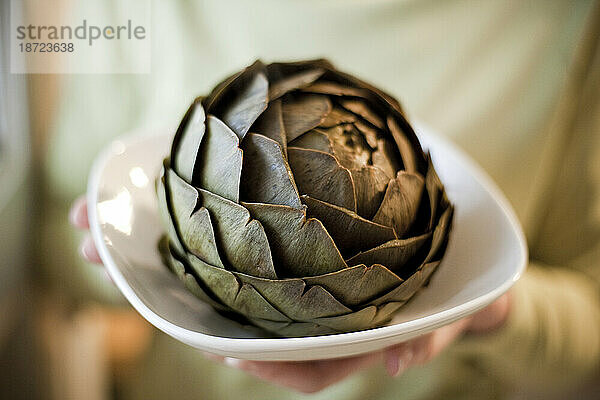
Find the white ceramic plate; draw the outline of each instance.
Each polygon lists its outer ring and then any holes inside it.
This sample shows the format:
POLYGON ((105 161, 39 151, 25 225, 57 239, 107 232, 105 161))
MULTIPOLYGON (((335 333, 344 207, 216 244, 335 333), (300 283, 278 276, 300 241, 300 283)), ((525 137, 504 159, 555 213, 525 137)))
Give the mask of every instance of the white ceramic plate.
POLYGON ((163 231, 158 214, 154 183, 164 157, 170 149, 171 135, 167 134, 130 136, 114 142, 98 157, 91 171, 87 196, 91 231, 100 255, 116 285, 137 311, 152 324, 169 335, 193 347, 223 356, 259 360, 304 360, 343 357, 381 349, 423 334, 473 313, 490 303, 510 288, 523 272, 527 258, 527 249, 521 228, 509 204, 490 178, 472 161, 452 144, 421 127, 419 134, 424 147, 431 151, 433 162, 451 200, 456 206, 453 229, 444 260, 430 282, 409 304, 401 309, 387 326, 363 331, 325 336, 294 338, 268 338, 253 330, 249 330, 217 313, 186 290, 181 282, 162 264, 156 244, 163 231))

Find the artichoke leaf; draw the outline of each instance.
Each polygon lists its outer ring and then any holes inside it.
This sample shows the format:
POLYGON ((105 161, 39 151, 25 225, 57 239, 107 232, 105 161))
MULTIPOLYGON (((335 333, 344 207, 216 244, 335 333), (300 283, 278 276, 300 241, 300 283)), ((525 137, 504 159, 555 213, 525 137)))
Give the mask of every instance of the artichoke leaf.
POLYGON ((168 202, 168 196, 165 185, 166 185, 165 167, 164 164, 156 181, 156 189, 158 202, 159 214, 163 224, 167 229, 167 235, 169 239, 179 253, 184 253, 184 249, 174 224, 173 217, 171 214, 171 207, 168 202))
POLYGON ((448 206, 440 218, 438 224, 434 230, 432 237, 432 241, 431 245, 430 250, 424 262, 425 263, 430 261, 435 260, 437 255, 440 250, 445 244, 448 239, 447 231, 449 231, 451 223, 454 210, 453 206, 448 206))
POLYGON ((226 110, 222 115, 222 120, 237 134, 241 141, 252 125, 260 115, 267 107, 268 101, 268 82, 264 74, 258 73, 249 84, 238 96, 237 100, 230 104, 226 110))
POLYGON ((292 147, 297 147, 307 149, 311 149, 321 151, 326 153, 333 154, 333 150, 331 142, 327 134, 317 129, 314 129, 307 132, 295 139, 288 144, 292 147))
POLYGON ((400 170, 400 164, 398 159, 399 155, 394 145, 390 141, 385 138, 377 138, 377 148, 372 154, 372 165, 377 167, 384 171, 389 178, 392 179, 396 176, 396 172, 400 170))
POLYGON ((191 255, 188 258, 192 268, 197 275, 206 285, 212 289, 214 294, 222 302, 235 311, 241 314, 256 318, 261 318, 276 321, 285 321, 289 323, 290 319, 279 311, 267 300, 249 284, 238 281, 235 275, 229 271, 212 266, 191 255))
POLYGON ((235 91, 248 76, 259 71, 267 70, 265 66, 260 60, 256 60, 252 65, 227 77, 213 88, 209 95, 202 99, 202 103, 206 111, 214 114, 214 112, 222 101, 229 95, 228 91, 235 91))
POLYGON ((367 306, 357 311, 342 315, 330 317, 324 317, 316 319, 312 321, 319 325, 327 327, 340 332, 352 330, 363 330, 372 327, 373 320, 375 319, 377 312, 377 307, 373 306, 367 306))
POLYGON ((203 189, 199 189, 200 199, 200 204, 209 210, 212 221, 218 247, 223 257, 234 270, 252 275, 273 279, 277 277, 273 264, 268 240, 262 225, 259 221, 252 219, 247 209, 242 206, 203 189))
POLYGON ((428 169, 425 178, 425 185, 428 195, 430 210, 430 217, 428 227, 428 229, 432 229, 436 218, 440 194, 443 190, 442 184, 434 168, 432 163, 431 156, 427 154, 428 169))
POLYGON ((256 325, 268 331, 277 333, 277 335, 285 337, 297 337, 314 336, 338 333, 336 330, 314 323, 308 322, 294 322, 290 323, 276 322, 266 320, 254 319, 250 318, 249 320, 256 325))
MULTIPOLYGON (((354 96, 365 98, 371 101, 375 100, 382 104, 383 108, 391 108, 403 117, 404 113, 400 104, 396 99, 374 86, 351 75, 337 70, 333 68, 327 68, 328 72, 324 75, 323 79, 332 79, 338 87, 359 88, 361 94, 354 96)), ((350 94, 346 94, 344 95, 351 96, 350 94)))
POLYGON ((321 286, 309 286, 301 279, 293 279, 273 280, 261 279, 242 274, 236 274, 239 280, 252 286, 266 299, 275 307, 290 318, 296 321, 309 321, 323 317, 328 317, 350 313, 352 310, 337 300, 334 296, 321 286))
POLYGON ((227 125, 217 118, 213 116, 208 116, 207 121, 207 129, 205 133, 201 150, 197 161, 192 183, 195 186, 202 188, 234 202, 239 202, 239 193, 240 179, 242 168, 242 151, 239 147, 239 139, 227 125))
POLYGON ((179 231, 181 233, 182 224, 188 219, 196 208, 198 201, 198 191, 184 180, 176 174, 175 170, 169 169, 165 177, 165 183, 167 198, 167 202, 170 206, 170 211, 176 227, 179 231))
POLYGON ((201 103, 197 99, 187 112, 178 128, 173 141, 171 152, 171 159, 174 161, 172 167, 181 177, 191 184, 193 176, 196 160, 205 131, 205 113, 201 103))
POLYGON ((303 96, 287 96, 283 98, 282 110, 283 120, 288 143, 304 133, 320 125, 326 117, 331 111, 332 105, 328 97, 319 95, 307 95, 303 96))
POLYGON ((378 306, 392 302, 406 302, 418 291, 426 284, 433 273, 439 265, 441 261, 434 261, 436 262, 427 263, 423 265, 403 283, 394 289, 380 297, 370 302, 369 304, 378 306))
MULTIPOLYGON (((219 83, 213 89, 208 95, 201 99, 202 104, 207 111, 213 113, 215 109, 218 104, 227 93, 227 89, 247 71, 243 70, 232 74, 234 75, 229 76, 219 83)), ((259 67, 260 61, 257 61, 251 66, 245 69, 253 69, 259 67)))
MULTIPOLYGON (((198 193, 196 189, 187 183, 172 170, 169 170, 165 181, 170 194, 171 204, 170 210, 174 215, 176 229, 179 233, 178 237, 186 244, 188 250, 204 260, 212 264, 223 268, 224 266, 219 255, 210 216, 205 208, 201 208, 195 211, 198 201, 198 193)), ((182 253, 181 246, 177 246, 179 251, 182 253)), ((172 243, 178 243, 171 238, 172 243)))
POLYGON ((346 268, 347 266, 333 240, 321 222, 312 218, 307 218, 305 212, 288 206, 256 203, 242 203, 254 218, 262 223, 268 238, 277 274, 281 277, 300 277, 318 275, 336 271, 346 268))
POLYGON ((390 320, 393 314, 401 307, 407 302, 403 301, 398 302, 394 301, 393 302, 389 302, 378 307, 377 308, 377 312, 375 317, 373 321, 373 326, 379 326, 390 320))
POLYGON ((378 131, 372 127, 360 120, 354 121, 354 125, 362 134, 364 136, 367 143, 373 150, 377 148, 377 140, 379 136, 378 131))
POLYGON ((340 125, 327 129, 321 130, 327 134, 332 144, 333 153, 338 162, 344 167, 349 169, 358 168, 367 165, 371 156, 371 150, 362 134, 352 124, 340 125))
POLYGON ((228 308, 211 297, 199 284, 195 277, 189 273, 184 263, 175 256, 170 248, 171 244, 163 237, 159 243, 159 248, 163 261, 179 279, 183 282, 185 287, 195 296, 206 303, 219 310, 227 310, 228 308))
POLYGON ((333 68, 332 64, 325 59, 314 59, 310 60, 307 60, 291 62, 276 62, 266 65, 266 71, 269 82, 273 83, 292 75, 295 75, 305 71, 318 69, 326 71, 333 68))
POLYGON ((165 186, 166 202, 169 207, 169 211, 175 227, 179 233, 179 238, 183 237, 182 233, 184 229, 184 225, 190 217, 193 212, 196 208, 198 201, 198 191, 184 180, 172 169, 167 169, 164 182, 165 186))
POLYGON ((343 270, 318 276, 302 278, 310 286, 318 285, 324 288, 342 303, 349 307, 356 307, 365 303, 372 299, 382 295, 400 284, 404 281, 384 266, 379 264, 375 264, 368 267, 363 264, 347 268, 343 270))
POLYGON ((334 106, 331 111, 319 125, 320 128, 332 128, 341 125, 347 124, 354 123, 358 120, 355 115, 339 107, 334 106))
POLYGON ((191 215, 189 219, 184 221, 180 226, 182 226, 182 237, 187 246, 189 252, 195 255, 210 264, 225 269, 218 251, 212 223, 209 212, 206 208, 202 207, 191 215))
POLYGON ((302 197, 302 202, 308 206, 307 212, 307 216, 315 218, 322 222, 343 256, 348 257, 354 255, 360 251, 368 250, 381 244, 397 238, 394 231, 391 227, 375 223, 361 217, 354 212, 338 206, 321 201, 306 195, 302 197))
POLYGON ((393 227, 398 237, 402 237, 411 227, 415 221, 419 207, 424 185, 424 180, 420 175, 399 171, 395 179, 389 182, 384 196, 380 206, 373 218, 373 222, 393 227))
POLYGON ((348 265, 354 266, 360 264, 370 265, 379 264, 386 266, 389 270, 401 276, 400 272, 404 272, 402 268, 407 266, 407 262, 414 256, 431 237, 431 233, 427 233, 422 235, 401 240, 392 240, 372 249, 362 252, 347 260, 348 265))
POLYGON ((314 69, 310 69, 298 72, 271 83, 269 90, 269 99, 272 101, 279 98, 285 94, 291 91, 302 88, 316 81, 325 71, 321 68, 314 69))
POLYGON ((380 129, 384 129, 384 123, 377 113, 372 110, 366 103, 364 100, 354 99, 344 99, 339 102, 343 108, 352 112, 353 113, 358 115, 376 127, 380 129))
POLYGON ((390 179, 383 170, 374 166, 363 166, 361 169, 350 169, 354 183, 356 195, 358 215, 371 220, 379 208, 383 199, 388 183, 390 179))
POLYGON ((336 158, 330 154, 314 150, 292 147, 288 147, 288 160, 294 176, 300 194, 306 194, 312 197, 347 209, 352 211, 356 211, 356 201, 354 191, 354 184, 349 170, 340 165, 336 158))
POLYGON ((387 123, 390 131, 397 145, 401 155, 404 166, 404 168, 407 172, 414 173, 418 171, 415 151, 412 144, 402 131, 398 125, 396 121, 392 116, 388 116, 387 123))
POLYGON ((416 135, 409 122, 407 121, 401 106, 397 100, 388 94, 372 85, 361 80, 353 76, 330 67, 325 66, 326 72, 318 83, 327 80, 335 81, 338 86, 348 86, 360 88, 364 92, 363 95, 355 97, 362 97, 372 102, 377 109, 387 110, 391 109, 398 122, 401 129, 405 134, 407 138, 414 148, 416 153, 417 170, 420 172, 425 169, 422 148, 416 135))
POLYGON ((362 89, 351 86, 325 80, 321 80, 301 89, 308 93, 313 93, 337 96, 366 97, 369 93, 362 89))
POLYGON ((242 199, 251 202, 286 205, 298 209, 302 208, 299 196, 292 173, 279 144, 275 141, 259 134, 249 133, 241 144, 244 154, 241 183, 242 199))
POLYGON ((257 133, 261 134, 277 142, 280 146, 286 158, 287 158, 287 138, 283 122, 281 100, 277 100, 269 103, 267 108, 255 122, 251 128, 251 131, 257 133))
POLYGON ((176 259, 172 253, 171 244, 168 237, 164 235, 159 238, 158 244, 158 248, 161 259, 171 272, 173 272, 176 276, 181 278, 185 272, 185 267, 180 261, 176 259))
POLYGON ((240 73, 229 78, 216 87, 210 95, 203 101, 208 114, 212 114, 221 119, 242 140, 254 122, 266 108, 268 103, 268 81, 266 77, 264 64, 258 61, 240 73))

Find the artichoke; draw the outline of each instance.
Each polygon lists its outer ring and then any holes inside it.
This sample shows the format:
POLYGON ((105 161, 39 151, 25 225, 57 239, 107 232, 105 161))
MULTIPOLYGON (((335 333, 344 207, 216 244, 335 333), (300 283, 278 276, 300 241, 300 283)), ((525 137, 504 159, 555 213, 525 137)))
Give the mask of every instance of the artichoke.
POLYGON ((159 207, 167 232, 158 245, 165 263, 183 282, 187 289, 222 313, 280 336, 308 336, 360 330, 382 325, 421 288, 426 285, 445 252, 453 211, 428 155, 424 153, 398 102, 378 89, 350 75, 338 71, 326 60, 264 64, 259 61, 219 83, 208 96, 195 99, 179 126, 157 182, 159 207))

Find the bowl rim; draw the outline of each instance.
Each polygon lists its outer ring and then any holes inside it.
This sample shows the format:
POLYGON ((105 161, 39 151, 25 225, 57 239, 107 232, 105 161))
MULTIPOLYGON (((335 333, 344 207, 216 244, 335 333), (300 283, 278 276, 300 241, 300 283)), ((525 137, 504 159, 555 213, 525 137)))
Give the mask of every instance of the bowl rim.
POLYGON ((203 347, 216 349, 223 348, 239 354, 272 353, 283 351, 299 351, 309 349, 325 348, 340 344, 369 342, 375 340, 384 340, 398 335, 399 330, 406 335, 423 330, 428 326, 432 330, 470 314, 488 305, 508 290, 521 276, 525 270, 528 260, 528 251, 524 233, 513 209, 506 197, 486 172, 462 150, 445 137, 436 134, 422 123, 413 123, 417 136, 427 150, 431 140, 437 141, 436 147, 442 147, 444 152, 452 152, 483 188, 491 194, 507 218, 509 225, 519 244, 519 264, 508 279, 491 291, 454 307, 412 320, 365 330, 318 336, 263 338, 237 338, 218 336, 186 329, 171 322, 154 312, 138 297, 121 272, 111 255, 104 239, 97 212, 97 203, 102 175, 109 160, 125 148, 159 137, 172 136, 173 129, 136 130, 121 136, 111 142, 102 150, 94 161, 90 171, 86 196, 90 229, 100 257, 117 287, 133 307, 154 326, 179 340, 183 338, 190 342, 203 342, 203 347))

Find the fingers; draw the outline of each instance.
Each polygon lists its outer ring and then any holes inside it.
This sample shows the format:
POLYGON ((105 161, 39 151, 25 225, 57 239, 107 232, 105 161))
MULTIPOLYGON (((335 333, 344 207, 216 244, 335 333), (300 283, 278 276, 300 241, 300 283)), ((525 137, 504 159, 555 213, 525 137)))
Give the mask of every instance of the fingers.
POLYGON ((413 348, 410 341, 387 349, 384 352, 384 365, 388 374, 392 377, 396 377, 401 375, 410 367, 414 357, 413 348))
POLYGON ((446 348, 463 334, 467 329, 470 320, 467 318, 438 329, 430 334, 430 339, 421 344, 425 350, 421 353, 422 357, 416 357, 416 362, 420 364, 424 364, 441 353, 446 348))
POLYGON ((381 360, 381 352, 366 355, 342 359, 310 361, 304 362, 266 362, 241 360, 230 358, 224 358, 225 364, 245 371, 261 379, 304 393, 315 393, 381 360))
POLYGON ((203 352, 203 355, 207 358, 214 361, 218 362, 222 362, 224 361, 224 357, 214 354, 206 352, 203 352))
POLYGON ((499 328, 506 322, 511 308, 511 292, 509 291, 503 295, 491 304, 471 317, 471 320, 468 328, 470 333, 486 333, 499 328))
POLYGON ((69 214, 69 220, 72 225, 80 229, 89 229, 88 215, 87 210, 87 203, 85 195, 82 195, 75 200, 72 205, 69 214))
POLYGON ((82 256, 86 261, 97 264, 102 264, 102 261, 98 253, 93 240, 91 236, 87 234, 82 241, 80 247, 80 252, 82 256))
MULTIPOLYGON (((87 208, 87 203, 85 195, 82 195, 75 200, 72 205, 69 214, 69 220, 73 226, 83 230, 88 230, 89 226, 87 208)), ((102 261, 99 255, 92 238, 88 233, 82 241, 80 245, 80 252, 82 256, 86 261, 97 264, 102 264, 102 261)))
POLYGON ((430 333, 409 341, 387 349, 384 352, 384 364, 389 375, 393 377, 399 376, 410 367, 422 365, 428 362, 439 354, 460 336, 469 327, 470 319, 464 319, 438 329, 430 333))
POLYGON ((467 318, 410 341, 394 346, 383 351, 349 358, 301 362, 270 362, 250 361, 212 356, 208 358, 223 362, 227 365, 237 368, 266 381, 273 383, 305 393, 315 393, 357 372, 383 360, 386 370, 390 376, 399 376, 410 367, 426 363, 441 352, 468 328, 470 320, 467 318))

